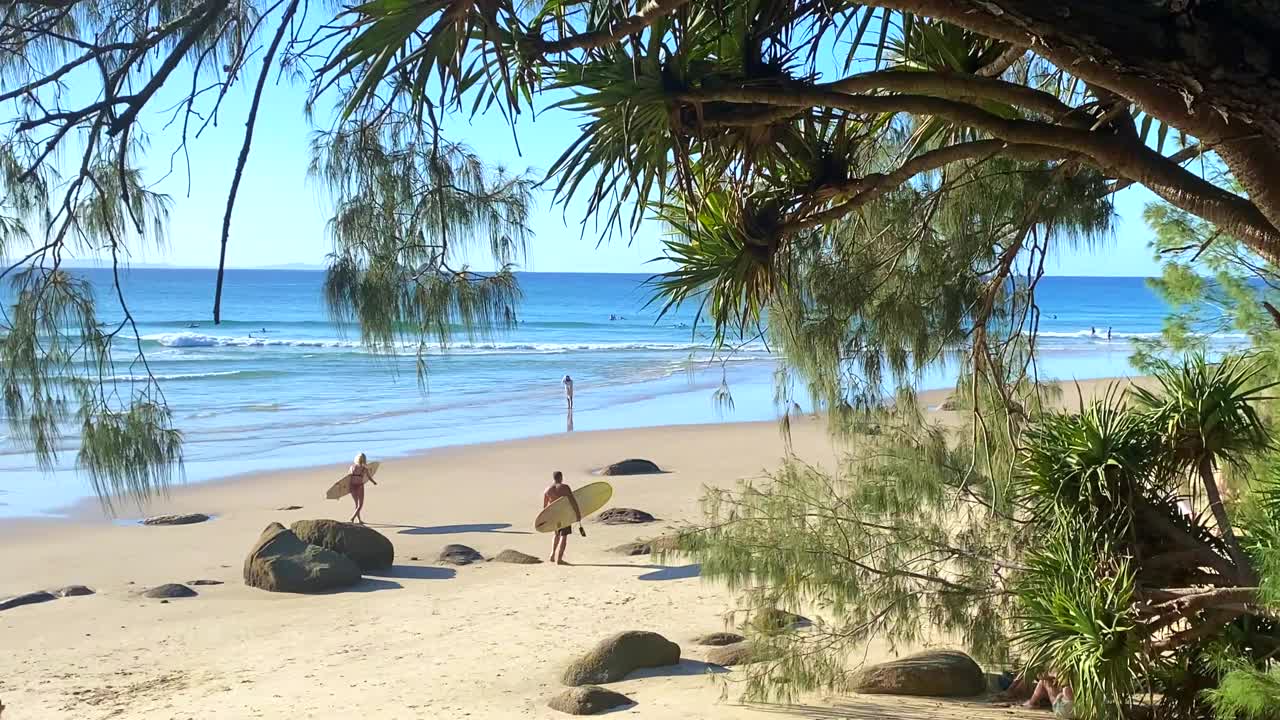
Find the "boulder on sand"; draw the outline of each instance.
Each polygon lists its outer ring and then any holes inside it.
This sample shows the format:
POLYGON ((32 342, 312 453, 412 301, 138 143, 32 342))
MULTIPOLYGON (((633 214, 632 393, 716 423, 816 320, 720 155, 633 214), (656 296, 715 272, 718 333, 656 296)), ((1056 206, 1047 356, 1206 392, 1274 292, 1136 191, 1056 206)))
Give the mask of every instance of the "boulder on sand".
POLYGON ((778 653, 771 649, 763 647, 754 642, 744 641, 712 649, 707 655, 707 662, 724 667, 729 667, 771 660, 778 657, 778 653))
POLYGON ((776 608, 765 608, 752 613, 745 624, 745 626, 754 628, 765 633, 805 626, 811 624, 810 620, 802 616, 776 608))
POLYGON ((143 596, 149 598, 161 598, 166 599, 175 598, 196 597, 198 593, 185 585, 176 583, 169 583, 151 588, 142 593, 143 596))
POLYGON ((970 697, 984 693, 988 685, 983 671, 973 659, 963 652, 952 650, 923 652, 865 668, 854 678, 853 689, 858 693, 946 697, 970 697))
POLYGON ((471 547, 459 544, 448 544, 441 551, 438 557, 438 561, 449 564, 462 566, 484 561, 484 557, 477 551, 471 547))
POLYGON ((615 708, 635 703, 629 698, 619 693, 596 686, 584 686, 567 689, 555 696, 548 702, 548 706, 552 709, 572 715, 589 715, 602 713, 615 708))
POLYGON ((209 515, 201 513, 190 513, 186 514, 176 514, 156 516, 147 518, 141 521, 141 524, 151 526, 185 525, 205 522, 211 519, 209 515))
POLYGON ((328 549, 305 543, 292 532, 278 523, 270 523, 246 558, 243 570, 244 581, 247 585, 274 592, 313 593, 351 586, 361 581, 360 568, 354 561, 345 556, 328 549))
POLYGON ((644 511, 631 508, 610 508, 600 513, 597 517, 598 522, 605 524, 636 524, 652 522, 656 519, 652 515, 644 511))
POLYGON ((44 591, 36 591, 15 596, 0 600, 0 611, 6 610, 24 605, 35 604, 50 601, 57 599, 54 594, 44 591))
POLYGON ((610 476, 642 475, 647 474, 661 474, 662 470, 657 465, 651 461, 643 459, 627 459, 607 466, 602 472, 603 475, 610 476))
POLYGON ((60 598, 83 596, 94 595, 95 591, 83 585, 69 585, 51 591, 52 594, 60 598))
POLYGON ((625 631, 604 640, 590 651, 570 664, 562 675, 562 683, 569 686, 580 686, 618 681, 637 669, 677 665, 680 661, 680 646, 656 633, 645 631, 625 631))
POLYGON ((712 632, 694 638, 693 642, 698 645, 705 646, 725 646, 740 643, 745 640, 744 636, 736 633, 728 632, 712 632))
POLYGON ((390 540, 374 529, 362 525, 325 519, 315 520, 302 520, 292 523, 290 528, 303 542, 325 548, 346 556, 355 562, 362 571, 389 569, 394 563, 394 547, 390 540))
POLYGON ((666 535, 645 540, 638 540, 613 547, 608 550, 610 552, 626 556, 633 556, 653 554, 654 552, 673 551, 677 549, 679 537, 675 535, 666 535))
POLYGON ((512 549, 505 549, 492 559, 492 561, 515 564, 538 564, 542 562, 540 558, 512 549))

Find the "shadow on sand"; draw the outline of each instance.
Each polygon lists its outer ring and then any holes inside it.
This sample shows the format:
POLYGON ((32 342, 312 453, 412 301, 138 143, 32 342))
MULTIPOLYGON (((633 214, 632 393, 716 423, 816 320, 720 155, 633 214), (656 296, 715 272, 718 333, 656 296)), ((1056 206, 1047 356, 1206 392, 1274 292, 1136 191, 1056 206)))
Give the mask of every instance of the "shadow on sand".
POLYGON ((366 593, 384 590, 402 589, 403 585, 395 581, 366 576, 357 584, 348 588, 334 590, 323 594, 362 593, 366 593))
POLYGON ((644 581, 665 581, 695 578, 700 576, 701 568, 701 564, 692 564, 688 565, 675 567, 661 567, 653 572, 647 573, 638 577, 638 579, 644 581))
POLYGON ((456 576, 456 569, 428 566, 402 565, 394 565, 388 569, 364 572, 366 576, 372 576, 376 577, 418 580, 440 580, 451 579, 456 576))
POLYGON ((755 710, 784 716, 790 718, 809 720, 918 720, 923 717, 940 717, 949 716, 968 718, 972 720, 994 720, 1014 718, 1042 718, 1047 716, 1044 712, 1005 707, 999 704, 979 701, 938 698, 910 698, 894 695, 892 702, 847 698, 828 707, 800 705, 749 704, 742 706, 755 710))
POLYGON ((682 658, 678 664, 674 665, 636 670, 626 676, 627 680, 646 678, 696 676, 727 673, 729 670, 721 666, 686 658, 682 658))
POLYGON ((475 533, 519 534, 523 535, 532 534, 528 531, 506 530, 512 526, 508 523, 486 523, 451 525, 435 526, 422 526, 388 523, 390 524, 370 524, 371 527, 386 528, 386 529, 399 528, 398 534, 415 535, 437 535, 475 533))
POLYGON ((653 571, 640 575, 638 579, 648 581, 665 581, 695 578, 700 576, 701 566, 697 564, 682 566, 668 566, 652 564, 602 563, 582 563, 566 562, 565 565, 580 567, 615 568, 633 570, 649 570, 653 571))

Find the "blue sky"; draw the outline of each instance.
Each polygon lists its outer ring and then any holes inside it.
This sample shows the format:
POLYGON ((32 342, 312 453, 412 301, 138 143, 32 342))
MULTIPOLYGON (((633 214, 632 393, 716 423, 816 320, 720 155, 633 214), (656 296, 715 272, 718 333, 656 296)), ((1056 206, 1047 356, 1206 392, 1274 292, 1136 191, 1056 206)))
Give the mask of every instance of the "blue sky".
MULTIPOLYGON (((303 114, 304 88, 284 84, 267 89, 233 220, 227 260, 230 267, 257 267, 298 263, 321 264, 332 246, 324 227, 329 209, 321 188, 306 179, 311 128, 303 114)), ((134 254, 134 262, 215 267, 226 195, 242 137, 244 116, 248 106, 248 87, 234 88, 223 107, 219 124, 190 142, 191 174, 190 192, 181 156, 176 159, 174 172, 156 188, 172 196, 171 237, 166 251, 143 247, 134 254)), ((660 254, 659 228, 651 222, 635 238, 617 237, 597 248, 595 228, 582 232, 581 206, 564 209, 550 204, 550 191, 540 191, 531 224, 535 234, 523 269, 536 271, 653 272, 664 266, 649 262, 660 254)), ((576 117, 568 112, 550 113, 536 120, 524 118, 518 127, 520 152, 504 119, 496 110, 474 119, 462 115, 450 117, 446 129, 452 139, 465 141, 489 163, 501 163, 512 169, 546 170, 577 135, 576 117)), ((1050 275, 1151 276, 1159 272, 1147 246, 1149 234, 1141 219, 1142 206, 1153 198, 1148 191, 1136 187, 1118 195, 1116 237, 1102 247, 1058 253, 1047 268, 1050 275)), ((166 131, 153 131, 151 151, 146 157, 148 176, 155 178, 166 173, 178 134, 175 126, 166 131)), ((473 258, 476 269, 489 269, 485 257, 473 258)), ((154 129, 164 124, 154 117, 149 125, 154 129)))

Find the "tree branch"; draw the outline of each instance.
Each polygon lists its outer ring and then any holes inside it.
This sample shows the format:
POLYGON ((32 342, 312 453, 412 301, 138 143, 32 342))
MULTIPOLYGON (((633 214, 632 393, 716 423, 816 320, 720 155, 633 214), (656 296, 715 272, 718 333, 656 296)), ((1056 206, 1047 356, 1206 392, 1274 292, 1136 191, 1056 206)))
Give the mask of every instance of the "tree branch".
POLYGON ((234 174, 223 221, 219 262, 216 281, 213 315, 214 323, 219 325, 221 316, 221 300, 224 281, 226 252, 229 238, 230 225, 236 198, 251 145, 261 98, 273 62, 281 42, 288 29, 300 0, 292 0, 286 9, 263 61, 246 122, 246 131, 234 174))
POLYGON ((1017 155, 1024 158, 1047 160, 1060 159, 1069 154, 1057 148, 1033 145, 1013 145, 1002 140, 986 140, 953 145, 922 153, 890 173, 869 175, 841 186, 825 188, 816 193, 819 198, 852 193, 853 197, 841 204, 783 225, 782 232, 791 232, 824 224, 840 218, 921 173, 933 170, 958 161, 990 157, 999 154, 1017 155))
POLYGON ((660 18, 670 14, 689 2, 689 0, 651 0, 634 14, 618 21, 608 27, 551 41, 535 39, 534 44, 537 50, 544 54, 555 54, 578 50, 589 50, 598 48, 619 40, 629 35, 639 32, 660 18))
POLYGON ((1140 182, 1172 204, 1218 225, 1240 238, 1254 250, 1268 259, 1280 261, 1280 232, 1255 205, 1248 200, 1219 188, 1181 167, 1137 141, 1113 135, 1019 119, 1006 119, 974 106, 941 98, 913 95, 854 95, 822 90, 731 88, 722 90, 704 90, 673 94, 673 99, 679 102, 697 103, 713 101, 796 107, 817 106, 839 108, 862 114, 886 114, 907 113, 924 116, 933 116, 986 132, 1012 143, 1050 146, 1084 155, 1104 171, 1140 182))

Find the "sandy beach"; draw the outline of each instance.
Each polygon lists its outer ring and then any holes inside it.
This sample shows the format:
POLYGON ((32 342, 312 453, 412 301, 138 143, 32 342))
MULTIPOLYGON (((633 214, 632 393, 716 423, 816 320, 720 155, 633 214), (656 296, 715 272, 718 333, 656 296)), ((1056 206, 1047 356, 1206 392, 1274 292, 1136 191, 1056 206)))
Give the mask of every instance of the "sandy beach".
MULTIPOLYGON (((725 486, 777 467, 786 450, 776 423, 666 427, 570 434, 440 450, 418 457, 386 461, 368 495, 365 519, 395 543, 396 567, 345 592, 314 596, 275 594, 245 586, 240 575, 244 557, 268 522, 350 517, 350 500, 325 501, 324 489, 344 471, 345 463, 180 487, 144 513, 201 512, 215 516, 209 522, 177 527, 145 527, 128 520, 107 521, 93 504, 81 508, 69 519, 9 521, 0 525, 5 552, 0 597, 71 584, 89 585, 96 593, 0 612, 0 695, 6 720, 115 717, 162 720, 193 718, 565 718, 545 706, 566 663, 612 633, 630 629, 655 631, 682 645, 682 665, 643 672, 610 686, 638 703, 621 713, 639 718, 723 718, 1006 717, 1018 711, 981 704, 895 697, 811 698, 802 707, 740 706, 733 675, 703 663, 706 650, 689 642, 694 635, 724 629, 724 616, 738 601, 727 589, 699 579, 697 566, 612 554, 606 549, 637 538, 657 536, 700 518, 698 501, 703 485, 725 486), (588 537, 572 536, 565 566, 482 563, 454 569, 434 562, 442 545, 463 542, 489 557, 509 548, 546 558, 552 539, 530 527, 552 470, 561 469, 572 486, 589 482, 600 467, 627 457, 647 457, 668 471, 661 475, 614 478, 613 506, 643 509, 660 519, 647 525, 609 526, 587 521, 588 537), (225 584, 196 587, 199 596, 165 602, 139 597, 138 591, 161 583, 218 580, 225 584)), ((810 463, 829 466, 840 454, 818 421, 808 420, 792 425, 793 451, 810 463)), ((888 657, 887 648, 872 647, 868 659, 888 657)))

